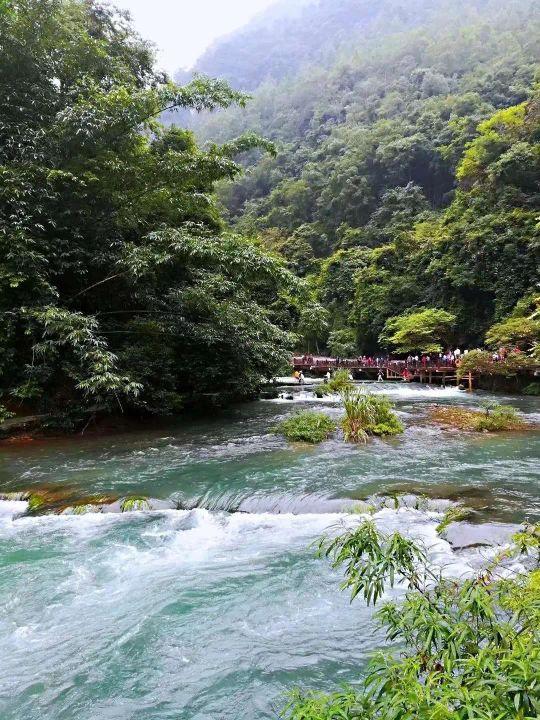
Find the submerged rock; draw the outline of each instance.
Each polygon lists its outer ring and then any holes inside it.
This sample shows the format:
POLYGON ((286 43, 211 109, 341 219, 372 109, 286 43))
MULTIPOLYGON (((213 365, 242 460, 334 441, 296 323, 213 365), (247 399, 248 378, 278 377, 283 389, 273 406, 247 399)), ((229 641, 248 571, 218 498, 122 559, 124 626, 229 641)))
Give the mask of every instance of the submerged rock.
POLYGON ((79 514, 92 511, 99 512, 102 507, 111 504, 117 500, 118 495, 82 495, 80 487, 66 484, 49 484, 38 485, 24 490, 4 493, 0 493, 0 500, 13 501, 27 501, 27 514, 60 514, 64 513, 79 514))
POLYGON ((489 547, 505 545, 510 543, 514 534, 519 531, 521 526, 517 524, 503 523, 488 523, 476 524, 469 522, 456 522, 445 528, 445 538, 455 550, 478 547, 489 547))
POLYGON ((31 493, 27 491, 18 491, 16 492, 4 492, 0 493, 0 501, 6 501, 10 502, 15 501, 27 501, 31 493))
POLYGON ((265 388, 265 389, 261 391, 260 396, 261 399, 269 400, 278 398, 279 394, 277 388, 265 388))

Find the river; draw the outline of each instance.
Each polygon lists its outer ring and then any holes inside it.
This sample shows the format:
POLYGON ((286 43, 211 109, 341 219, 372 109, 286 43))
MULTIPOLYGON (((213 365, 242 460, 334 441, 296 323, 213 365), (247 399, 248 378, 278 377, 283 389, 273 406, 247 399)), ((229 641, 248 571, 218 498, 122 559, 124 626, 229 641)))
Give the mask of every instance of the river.
MULTIPOLYGON (((539 447, 537 431, 489 435, 443 430, 426 422, 426 407, 433 402, 477 405, 486 394, 469 395, 456 389, 382 384, 371 388, 390 394, 407 429, 402 437, 352 447, 335 438, 316 447, 292 446, 270 431, 278 421, 300 407, 322 408, 338 418, 341 412, 335 399, 316 401, 310 391, 294 390, 295 400, 258 401, 212 417, 172 423, 164 429, 4 446, 0 451, 0 492, 9 492, 44 486, 67 489, 71 495, 148 495, 153 509, 134 512, 99 512, 25 515, 26 501, 0 501, 0 719, 5 720, 254 720, 275 717, 287 689, 297 685, 332 689, 342 683, 357 681, 371 651, 384 643, 368 609, 338 591, 340 576, 315 556, 312 544, 324 533, 358 524, 362 500, 376 496, 375 522, 384 530, 398 528, 426 545, 432 561, 456 576, 468 574, 490 554, 489 542, 506 542, 516 523, 540 518, 539 447), (434 531, 443 510, 455 501, 474 508, 474 517, 453 533, 454 548, 434 531), (390 495, 406 493, 398 511, 390 495)), ((531 419, 540 420, 538 399, 505 398, 531 419)))

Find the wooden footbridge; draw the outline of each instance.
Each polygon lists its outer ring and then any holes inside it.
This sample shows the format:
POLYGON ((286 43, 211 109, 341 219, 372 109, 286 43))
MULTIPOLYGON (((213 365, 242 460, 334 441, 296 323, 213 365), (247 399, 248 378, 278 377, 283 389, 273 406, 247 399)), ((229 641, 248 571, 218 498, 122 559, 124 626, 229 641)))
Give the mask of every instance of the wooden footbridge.
POLYGON ((336 358, 308 355, 292 357, 292 369, 318 375, 322 375, 330 371, 341 369, 348 369, 355 378, 394 380, 410 382, 414 381, 431 384, 435 383, 444 385, 451 383, 458 384, 456 362, 438 361, 427 359, 415 361, 397 360, 385 357, 336 358))

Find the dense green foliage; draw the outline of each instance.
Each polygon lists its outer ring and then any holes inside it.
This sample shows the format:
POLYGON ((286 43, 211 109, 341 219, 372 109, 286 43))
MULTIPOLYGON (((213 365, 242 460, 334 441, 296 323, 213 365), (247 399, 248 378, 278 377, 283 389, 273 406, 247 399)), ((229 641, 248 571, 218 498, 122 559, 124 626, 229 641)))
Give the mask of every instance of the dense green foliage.
POLYGON ((510 429, 521 423, 516 410, 511 406, 496 404, 486 408, 482 416, 478 418, 475 424, 475 430, 480 431, 487 431, 495 432, 510 429))
POLYGON ((540 296, 527 296, 517 304, 510 316, 495 324, 489 328, 486 334, 486 345, 495 349, 504 348, 517 348, 527 350, 540 340, 540 315, 538 311, 540 304, 540 296))
POLYGON ((201 138, 226 139, 246 129, 255 130, 277 142, 277 157, 246 156, 251 171, 237 181, 221 185, 221 196, 233 223, 244 230, 257 231, 268 246, 282 254, 293 271, 309 278, 315 299, 328 311, 326 338, 319 334, 318 343, 357 352, 376 352, 386 320, 420 308, 441 308, 458 318, 448 342, 478 348, 489 326, 506 318, 522 298, 534 291, 538 264, 539 147, 540 103, 537 89, 540 31, 537 0, 506 2, 499 0, 403 3, 392 0, 371 3, 334 0, 305 7, 302 44, 296 43, 296 19, 282 20, 278 46, 303 56, 303 64, 291 60, 286 73, 269 74, 284 80, 263 82, 257 61, 268 56, 258 25, 213 49, 211 71, 257 88, 246 110, 231 109, 208 117, 196 128, 201 138), (325 14, 331 10, 339 47, 317 56, 318 26, 325 29, 325 14), (241 54, 249 47, 252 76, 247 81, 237 67, 244 67, 241 54))
POLYGON ((370 435, 382 436, 399 434, 403 432, 404 428, 394 412, 392 403, 385 396, 357 390, 346 390, 342 395, 345 412, 345 416, 342 423, 345 440, 351 442, 365 442, 370 435))
MULTIPOLYGON (((388 0, 377 4, 370 0, 282 0, 259 15, 245 27, 212 45, 197 62, 196 71, 224 78, 236 88, 252 91, 266 81, 270 82, 293 76, 306 64, 325 65, 336 54, 336 47, 349 48, 354 38, 360 40, 371 35, 385 36, 407 29, 417 28, 437 16, 438 8, 426 0, 388 0)), ((483 3, 476 1, 469 12, 473 17, 483 3)))
POLYGON ((211 193, 216 182, 240 173, 233 155, 262 144, 252 135, 201 151, 190 132, 177 128, 165 130, 155 119, 165 108, 198 111, 244 103, 245 98, 222 82, 198 78, 180 88, 155 71, 152 53, 122 15, 89 0, 9 0, 0 7, 0 260, 0 388, 4 401, 19 401, 49 412, 72 407, 132 408, 165 413, 180 408, 185 400, 202 394, 249 395, 264 376, 270 376, 283 360, 289 337, 276 323, 283 313, 284 297, 296 284, 281 262, 262 251, 258 244, 226 231, 211 193))
POLYGON ((321 412, 311 411, 301 411, 282 421, 276 428, 277 432, 284 435, 288 440, 296 442, 319 443, 328 438, 331 433, 335 430, 335 424, 327 414, 321 412))
POLYGON ((426 559, 425 550, 400 534, 385 535, 377 531, 371 521, 334 539, 321 541, 320 552, 331 558, 333 566, 346 568, 342 587, 350 590, 352 599, 361 594, 367 604, 376 604, 387 588, 399 583, 405 585, 406 593, 402 601, 385 602, 376 616, 386 631, 387 639, 400 645, 400 653, 381 653, 372 661, 359 689, 347 689, 331 694, 300 691, 293 693, 284 715, 290 720, 468 720, 472 718, 491 720, 537 718, 540 710, 540 571, 536 570, 507 580, 501 566, 504 560, 525 551, 539 557, 540 528, 530 526, 517 536, 514 549, 502 551, 496 559, 476 576, 459 582, 445 579, 426 559))
POLYGON ((462 357, 457 372, 458 378, 462 379, 470 372, 481 375, 511 377, 527 370, 533 370, 536 366, 537 361, 529 356, 521 352, 511 352, 504 360, 494 361, 492 353, 481 350, 474 350, 462 357))
POLYGON ((379 340, 384 345, 389 345, 400 353, 405 353, 416 351, 427 353, 438 352, 443 349, 442 340, 446 340, 450 334, 451 328, 455 325, 456 316, 446 311, 431 308, 415 311, 387 319, 379 340))
POLYGON ((83 0, 7 0, 0 5, 0 87, 0 402, 47 413, 76 407, 171 412, 202 396, 211 402, 248 395, 283 363, 296 331, 297 344, 304 352, 330 351, 339 356, 378 351, 381 341, 400 351, 412 346, 412 332, 400 343, 400 323, 429 311, 455 316, 456 322, 436 327, 424 349, 445 343, 480 346, 489 327, 488 342, 493 346, 504 340, 538 354, 538 325, 533 294, 537 282, 540 100, 535 85, 540 34, 536 0, 504 3, 499 0, 414 1, 320 0, 282 4, 210 50, 198 68, 229 79, 237 88, 255 88, 252 102, 222 81, 197 77, 180 87, 155 70, 152 52, 120 13, 83 0), (199 148, 192 133, 178 126, 163 128, 156 119, 164 114, 194 124, 201 139, 220 141, 199 148), (217 186, 227 225, 212 192, 217 186), (308 280, 302 289, 290 271, 308 280), (260 141, 255 131, 275 142, 260 141))

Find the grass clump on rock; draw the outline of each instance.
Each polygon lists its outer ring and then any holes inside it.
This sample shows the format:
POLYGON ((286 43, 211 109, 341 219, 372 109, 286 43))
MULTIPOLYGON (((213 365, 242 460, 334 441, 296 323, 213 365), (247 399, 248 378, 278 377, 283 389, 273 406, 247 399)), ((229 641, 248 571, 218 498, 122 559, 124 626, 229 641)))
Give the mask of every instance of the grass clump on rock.
POLYGON ((28 512, 33 513, 38 511, 43 508, 46 504, 46 499, 40 494, 35 493, 31 493, 28 498, 28 512))
POLYGON ((397 417, 393 410, 393 404, 384 395, 376 395, 363 391, 346 391, 342 395, 345 411, 345 417, 342 424, 345 440, 349 442, 365 442, 370 435, 385 436, 396 435, 404 432, 404 427, 397 417))
POLYGON ((99 506, 94 505, 89 503, 86 504, 82 504, 74 506, 70 514, 77 515, 83 515, 88 513, 92 513, 99 512, 100 510, 99 506))
POLYGON ((301 411, 283 421, 276 427, 276 431, 285 436, 288 440, 298 442, 305 442, 314 444, 319 443, 328 438, 335 429, 335 424, 329 416, 324 413, 313 411, 301 411))
POLYGON ((120 505, 121 512, 126 512, 148 510, 150 509, 149 499, 143 496, 133 496, 131 497, 127 497, 123 499, 120 505))
POLYGON ((494 432, 520 430, 527 427, 527 423, 520 418, 516 410, 510 406, 489 403, 485 405, 483 410, 460 407, 434 407, 430 413, 431 419, 443 426, 451 427, 463 430, 479 432, 494 432))
POLYGON ((329 381, 320 385, 315 388, 315 394, 319 397, 323 397, 324 395, 341 393, 350 391, 354 388, 354 384, 350 377, 349 370, 341 369, 336 371, 329 381))
POLYGON ((448 509, 445 513, 441 521, 436 527, 436 531, 439 536, 444 537, 445 532, 449 525, 453 523, 462 521, 470 517, 472 513, 470 509, 460 506, 455 506, 448 509))

